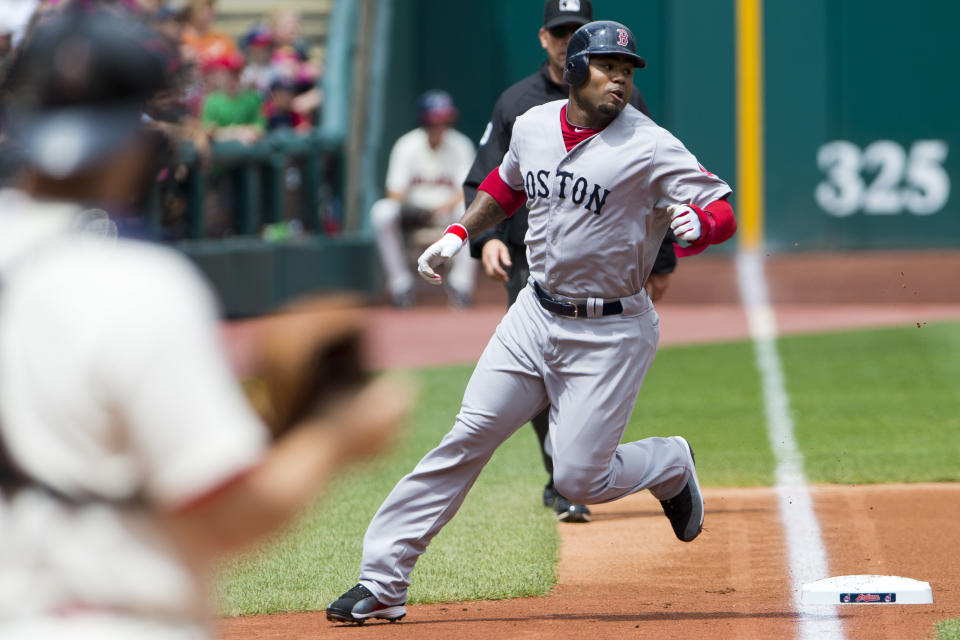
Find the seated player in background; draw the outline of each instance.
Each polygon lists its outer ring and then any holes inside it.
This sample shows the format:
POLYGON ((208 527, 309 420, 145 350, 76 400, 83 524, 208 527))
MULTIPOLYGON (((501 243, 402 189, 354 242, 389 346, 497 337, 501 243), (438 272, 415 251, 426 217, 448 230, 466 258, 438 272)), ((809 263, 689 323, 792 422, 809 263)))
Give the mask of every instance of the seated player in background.
MULTIPOLYGON (((395 307, 410 307, 414 301, 414 278, 406 260, 404 231, 426 227, 444 226, 458 219, 463 212, 463 194, 460 186, 474 158, 474 145, 465 135, 453 128, 458 112, 449 94, 443 91, 430 91, 421 96, 419 102, 420 127, 406 133, 397 140, 390 153, 386 179, 386 197, 374 203, 370 213, 391 302, 395 307)), ((471 303, 474 284, 475 264, 466 253, 453 262, 447 283, 448 298, 452 306, 463 307, 471 303)))

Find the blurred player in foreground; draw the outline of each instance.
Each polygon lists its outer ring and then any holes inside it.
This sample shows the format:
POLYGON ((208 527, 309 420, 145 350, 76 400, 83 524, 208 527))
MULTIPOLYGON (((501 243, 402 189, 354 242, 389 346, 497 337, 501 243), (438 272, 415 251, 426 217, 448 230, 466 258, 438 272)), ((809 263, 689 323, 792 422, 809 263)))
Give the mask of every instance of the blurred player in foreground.
MULTIPOLYGON (((152 174, 156 148, 140 125, 143 102, 166 86, 162 59, 152 55, 153 35, 118 15, 70 8, 41 25, 25 44, 8 79, 8 129, 23 152, 23 169, 14 188, 0 190, 0 564, 0 639, 183 640, 211 637, 213 602, 208 583, 216 557, 264 538, 293 516, 343 463, 375 452, 387 441, 407 408, 410 394, 402 384, 382 378, 356 386, 319 410, 295 416, 293 427, 271 443, 268 430, 241 393, 221 349, 214 299, 196 271, 176 252, 115 236, 116 228, 107 216, 126 212, 152 174)), ((330 312, 340 330, 355 323, 357 310, 330 312)))

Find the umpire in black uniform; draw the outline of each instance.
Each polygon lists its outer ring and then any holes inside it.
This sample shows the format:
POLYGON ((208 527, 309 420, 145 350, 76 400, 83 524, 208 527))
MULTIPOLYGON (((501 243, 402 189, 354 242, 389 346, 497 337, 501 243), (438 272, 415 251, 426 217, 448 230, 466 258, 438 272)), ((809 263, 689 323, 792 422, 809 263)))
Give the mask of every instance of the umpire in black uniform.
MULTIPOLYGON (((521 80, 504 91, 497 100, 490 120, 479 143, 477 155, 464 183, 465 201, 468 208, 476 196, 478 187, 488 174, 500 164, 509 147, 514 123, 517 117, 533 107, 547 102, 569 98, 569 88, 563 80, 567 41, 576 29, 593 20, 593 8, 590 0, 545 0, 543 24, 538 33, 540 43, 549 56, 537 72, 521 80)), ((471 256, 481 260, 488 277, 505 282, 510 306, 527 282, 529 274, 524 241, 527 230, 527 208, 521 207, 512 217, 490 230, 470 240, 471 256)), ((553 507, 559 520, 567 522, 588 522, 591 514, 586 506, 573 504, 555 491, 552 478, 553 468, 552 459, 545 446, 548 429, 548 411, 544 410, 532 420, 540 445, 544 463, 550 478, 543 491, 543 505, 553 507)), ((667 286, 668 274, 674 270, 676 260, 671 233, 662 245, 646 287, 653 301, 663 296, 667 286)), ((646 115, 651 115, 641 92, 634 87, 629 102, 646 115)))

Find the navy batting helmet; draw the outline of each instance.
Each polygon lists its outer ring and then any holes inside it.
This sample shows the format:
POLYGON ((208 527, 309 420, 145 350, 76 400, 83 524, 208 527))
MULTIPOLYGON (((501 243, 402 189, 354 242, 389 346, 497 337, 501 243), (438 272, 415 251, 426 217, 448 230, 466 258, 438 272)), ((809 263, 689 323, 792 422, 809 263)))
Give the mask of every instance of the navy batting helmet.
POLYGON ((579 86, 589 78, 589 55, 621 55, 630 58, 636 68, 646 67, 646 61, 636 53, 636 43, 633 34, 625 25, 612 21, 595 21, 583 25, 571 37, 567 46, 564 80, 571 86, 579 86))
POLYGON ((421 95, 418 101, 418 110, 422 124, 451 123, 457 120, 459 113, 454 104, 452 97, 446 91, 438 90, 430 90, 421 95))

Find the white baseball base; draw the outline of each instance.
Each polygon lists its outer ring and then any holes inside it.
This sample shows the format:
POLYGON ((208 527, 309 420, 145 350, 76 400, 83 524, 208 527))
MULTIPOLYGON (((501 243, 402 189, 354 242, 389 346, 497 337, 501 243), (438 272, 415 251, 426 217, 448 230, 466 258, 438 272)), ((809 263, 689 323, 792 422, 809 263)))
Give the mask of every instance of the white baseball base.
POLYGON ((801 604, 810 605, 869 604, 933 604, 932 592, 929 583, 898 576, 874 575, 847 575, 828 578, 802 585, 801 604))

